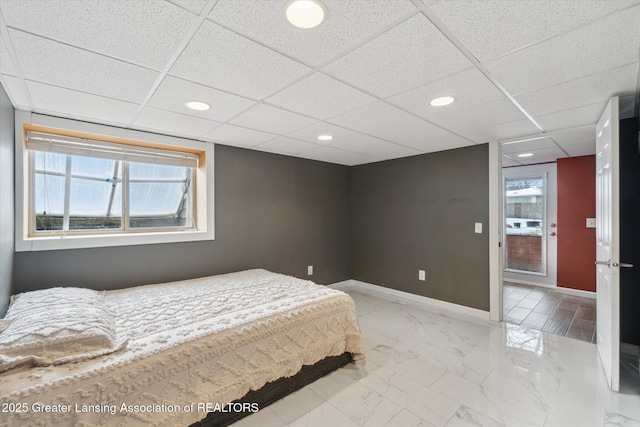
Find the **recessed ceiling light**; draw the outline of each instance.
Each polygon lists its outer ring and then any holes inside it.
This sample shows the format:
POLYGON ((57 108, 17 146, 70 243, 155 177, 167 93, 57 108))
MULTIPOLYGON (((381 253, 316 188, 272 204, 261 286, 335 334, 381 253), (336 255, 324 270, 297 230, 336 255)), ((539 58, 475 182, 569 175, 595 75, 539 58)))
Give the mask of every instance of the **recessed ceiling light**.
POLYGON ((329 141, 333 140, 333 136, 331 135, 325 134, 317 136, 319 137, 316 138, 321 141, 329 141))
POLYGON ((535 154, 531 153, 521 153, 523 154, 519 154, 516 156, 522 158, 527 157, 531 157, 535 154))
POLYGON ((188 108, 199 111, 205 111, 210 109, 210 105, 204 102, 200 101, 189 101, 185 102, 185 104, 188 108))
POLYGON ((449 105, 455 101, 455 97, 451 96, 442 96, 434 99, 430 101, 430 105, 432 106, 436 106, 436 107, 449 105))
POLYGON ((292 25, 298 28, 307 29, 313 28, 319 25, 324 21, 326 14, 326 7, 318 0, 294 0, 289 2, 286 8, 286 18, 292 25))

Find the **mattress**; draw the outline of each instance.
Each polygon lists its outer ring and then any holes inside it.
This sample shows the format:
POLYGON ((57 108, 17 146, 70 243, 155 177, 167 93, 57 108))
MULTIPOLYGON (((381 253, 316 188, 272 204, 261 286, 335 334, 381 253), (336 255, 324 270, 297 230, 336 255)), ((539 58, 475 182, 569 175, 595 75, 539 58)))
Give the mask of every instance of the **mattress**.
POLYGON ((256 406, 234 407, 228 403, 279 378, 293 376, 304 365, 310 365, 326 357, 351 352, 356 360, 363 355, 354 302, 347 294, 303 280, 262 270, 250 270, 231 274, 105 292, 104 299, 114 314, 117 331, 128 336, 127 347, 112 354, 76 363, 12 370, 0 375, 0 426, 44 425, 69 426, 186 426, 205 417, 209 411, 257 411, 256 406))

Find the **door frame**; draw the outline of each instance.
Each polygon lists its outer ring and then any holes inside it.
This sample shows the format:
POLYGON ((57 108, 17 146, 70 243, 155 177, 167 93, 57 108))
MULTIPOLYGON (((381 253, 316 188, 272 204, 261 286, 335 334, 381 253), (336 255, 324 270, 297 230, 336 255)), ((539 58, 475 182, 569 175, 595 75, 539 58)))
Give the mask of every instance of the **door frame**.
POLYGON ((489 285, 490 319, 496 321, 503 321, 503 281, 502 268, 503 264, 502 245, 503 238, 502 221, 503 200, 502 191, 503 180, 502 171, 502 144, 513 143, 541 139, 563 134, 589 130, 595 132, 596 124, 558 131, 521 137, 501 140, 493 140, 489 141, 489 243, 489 285))

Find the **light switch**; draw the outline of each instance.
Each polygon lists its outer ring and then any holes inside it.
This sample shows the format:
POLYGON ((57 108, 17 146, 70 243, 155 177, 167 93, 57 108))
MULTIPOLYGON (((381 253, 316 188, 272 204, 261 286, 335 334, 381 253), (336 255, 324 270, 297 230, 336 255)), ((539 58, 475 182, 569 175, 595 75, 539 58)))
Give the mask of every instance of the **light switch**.
POLYGON ((482 223, 475 223, 475 233, 480 234, 482 233, 482 223))
POLYGON ((587 218, 586 221, 586 228, 596 228, 596 218, 587 218))

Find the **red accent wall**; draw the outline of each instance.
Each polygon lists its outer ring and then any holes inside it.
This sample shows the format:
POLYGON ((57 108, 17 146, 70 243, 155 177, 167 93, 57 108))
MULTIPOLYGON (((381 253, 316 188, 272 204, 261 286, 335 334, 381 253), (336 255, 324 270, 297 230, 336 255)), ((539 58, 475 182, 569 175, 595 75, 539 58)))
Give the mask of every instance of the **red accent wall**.
POLYGON ((586 218, 595 218, 596 209, 595 180, 595 155, 557 159, 557 180, 558 186, 557 201, 558 235, 557 286, 595 292, 596 288, 595 272, 596 240, 595 228, 586 228, 586 218))

